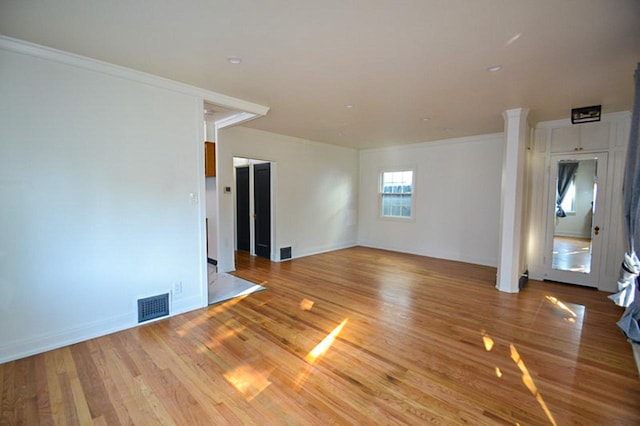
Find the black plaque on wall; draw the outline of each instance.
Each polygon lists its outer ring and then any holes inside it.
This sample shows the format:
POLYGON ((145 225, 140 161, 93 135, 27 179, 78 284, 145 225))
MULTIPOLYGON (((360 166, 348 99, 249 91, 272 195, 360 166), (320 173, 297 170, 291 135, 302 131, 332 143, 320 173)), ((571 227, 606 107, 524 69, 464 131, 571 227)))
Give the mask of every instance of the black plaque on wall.
POLYGON ((601 105, 596 105, 587 107, 575 108, 571 110, 571 120, 572 124, 576 124, 590 122, 601 121, 601 105))

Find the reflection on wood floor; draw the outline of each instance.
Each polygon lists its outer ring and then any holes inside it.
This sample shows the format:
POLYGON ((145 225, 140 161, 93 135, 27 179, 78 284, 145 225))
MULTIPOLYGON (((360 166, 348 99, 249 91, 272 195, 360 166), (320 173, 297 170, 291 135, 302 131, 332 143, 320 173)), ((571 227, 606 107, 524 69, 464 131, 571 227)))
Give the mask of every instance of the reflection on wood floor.
POLYGON ((554 236, 553 251, 552 268, 558 270, 587 273, 591 273, 591 239, 587 238, 566 237, 554 236))

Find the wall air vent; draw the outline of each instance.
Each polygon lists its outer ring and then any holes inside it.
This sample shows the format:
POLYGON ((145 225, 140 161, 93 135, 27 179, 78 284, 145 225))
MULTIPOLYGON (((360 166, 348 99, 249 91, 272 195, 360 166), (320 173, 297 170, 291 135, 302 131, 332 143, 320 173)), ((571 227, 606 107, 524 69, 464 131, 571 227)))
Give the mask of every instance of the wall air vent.
POLYGON ((138 300, 138 323, 146 321, 160 317, 169 315, 169 293, 165 294, 149 297, 138 300))
POLYGON ((291 259, 292 257, 292 248, 290 247, 284 247, 280 249, 280 260, 284 260, 291 259))

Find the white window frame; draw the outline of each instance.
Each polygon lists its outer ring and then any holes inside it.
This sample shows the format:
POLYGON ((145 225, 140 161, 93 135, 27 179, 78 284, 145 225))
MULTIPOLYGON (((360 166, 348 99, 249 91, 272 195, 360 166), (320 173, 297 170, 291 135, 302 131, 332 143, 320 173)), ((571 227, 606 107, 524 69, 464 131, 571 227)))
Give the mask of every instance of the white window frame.
POLYGON ((378 188, 378 200, 377 204, 378 218, 384 220, 407 222, 405 221, 415 221, 416 197, 416 167, 396 167, 394 168, 386 169, 379 171, 378 188), (385 195, 383 192, 383 181, 385 173, 392 173, 396 172, 412 172, 411 193, 410 192, 411 200, 411 216, 403 216, 383 215, 383 199, 385 195))

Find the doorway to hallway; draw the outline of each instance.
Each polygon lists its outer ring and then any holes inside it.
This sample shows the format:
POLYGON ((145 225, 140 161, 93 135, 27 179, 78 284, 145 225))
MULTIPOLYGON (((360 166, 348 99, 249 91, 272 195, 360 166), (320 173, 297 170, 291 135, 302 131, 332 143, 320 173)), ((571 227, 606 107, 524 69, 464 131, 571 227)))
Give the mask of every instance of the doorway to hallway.
POLYGON ((272 163, 261 160, 234 157, 234 166, 236 191, 235 216, 235 236, 236 250, 248 252, 252 255, 272 260, 272 232, 273 224, 271 211, 272 207, 272 163))

